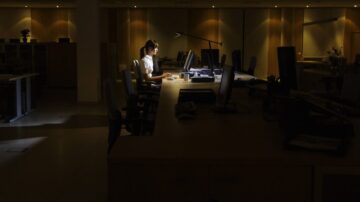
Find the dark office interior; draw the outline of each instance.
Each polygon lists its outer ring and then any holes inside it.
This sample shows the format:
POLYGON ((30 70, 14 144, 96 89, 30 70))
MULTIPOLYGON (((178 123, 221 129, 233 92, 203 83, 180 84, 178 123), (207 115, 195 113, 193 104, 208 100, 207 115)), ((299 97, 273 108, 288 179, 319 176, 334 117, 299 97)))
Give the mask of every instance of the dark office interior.
POLYGON ((86 0, 1 0, 0 8, 0 202, 224 202, 336 202, 360 202, 360 7, 360 2, 352 0, 298 0, 86 0), (156 50, 143 48, 148 40, 156 40, 156 50), (151 62, 151 72, 147 69, 146 56, 151 62))

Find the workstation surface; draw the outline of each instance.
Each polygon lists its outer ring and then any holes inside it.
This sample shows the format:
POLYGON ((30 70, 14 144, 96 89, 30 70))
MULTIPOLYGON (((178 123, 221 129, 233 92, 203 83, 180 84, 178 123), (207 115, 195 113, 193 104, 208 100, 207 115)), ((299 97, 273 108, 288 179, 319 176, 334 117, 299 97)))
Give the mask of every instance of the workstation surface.
MULTIPOLYGON (((175 192, 173 197, 179 194, 186 195, 184 190, 177 193, 176 189, 181 189, 177 184, 185 182, 161 180, 163 176, 176 179, 186 176, 191 176, 194 180, 194 184, 188 185, 194 190, 200 190, 197 180, 205 180, 207 189, 206 193, 199 192, 200 196, 188 201, 207 201, 202 199, 206 198, 215 193, 211 187, 217 187, 218 183, 209 183, 215 178, 220 176, 237 180, 230 182, 231 186, 238 186, 238 192, 244 194, 237 199, 250 199, 254 201, 264 201, 253 198, 253 194, 266 192, 269 197, 267 201, 279 201, 279 199, 295 201, 310 201, 314 196, 314 172, 324 167, 348 167, 360 170, 360 158, 359 121, 353 119, 356 134, 352 140, 345 156, 333 156, 325 153, 306 151, 291 151, 284 149, 283 140, 284 138, 276 121, 270 122, 264 120, 262 113, 262 98, 247 95, 248 91, 244 88, 233 89, 232 100, 237 106, 239 112, 232 114, 215 113, 210 105, 198 106, 197 115, 194 120, 178 120, 175 116, 175 107, 180 89, 189 88, 212 88, 217 90, 219 83, 196 83, 186 82, 181 79, 171 80, 163 80, 157 113, 155 130, 152 136, 134 137, 136 136, 119 137, 108 157, 110 196, 111 201, 125 200, 134 201, 167 201, 171 196, 165 197, 170 189, 175 192), (249 191, 246 184, 253 180, 262 186, 261 190, 256 189, 249 191), (164 183, 173 188, 160 189, 152 188, 154 184, 164 183), (144 199, 135 195, 151 192, 151 197, 144 199), (273 186, 278 187, 270 194, 265 190, 271 190, 273 186), (294 194, 302 196, 294 199, 294 194), (140 185, 141 189, 133 188, 140 185), (138 176, 144 177, 143 181, 138 176), (118 191, 122 189, 127 191, 118 191), (161 182, 157 181, 158 177, 161 182)), ((224 200, 218 201, 233 201, 224 199, 229 191, 223 190, 224 200)), ((191 191, 188 195, 196 194, 191 191)))

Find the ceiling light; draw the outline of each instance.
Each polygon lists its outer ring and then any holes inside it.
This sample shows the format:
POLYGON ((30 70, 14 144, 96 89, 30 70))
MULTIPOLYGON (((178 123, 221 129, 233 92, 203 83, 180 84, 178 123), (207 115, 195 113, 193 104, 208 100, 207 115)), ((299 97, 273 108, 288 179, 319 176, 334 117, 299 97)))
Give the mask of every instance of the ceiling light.
POLYGON ((215 5, 212 5, 212 8, 215 8, 215 5))
POLYGON ((136 4, 135 6, 134 4, 134 8, 137 8, 136 4))
POLYGON ((356 8, 359 6, 357 5, 352 6, 355 8, 356 8))
POLYGON ((25 5, 25 8, 28 8, 28 5, 25 5))
POLYGON ((279 6, 277 5, 273 6, 276 8, 279 6))
POLYGON ((310 6, 310 4, 306 5, 306 8, 309 8, 310 6))
POLYGON ((61 6, 57 5, 56 4, 56 8, 59 8, 61 6))

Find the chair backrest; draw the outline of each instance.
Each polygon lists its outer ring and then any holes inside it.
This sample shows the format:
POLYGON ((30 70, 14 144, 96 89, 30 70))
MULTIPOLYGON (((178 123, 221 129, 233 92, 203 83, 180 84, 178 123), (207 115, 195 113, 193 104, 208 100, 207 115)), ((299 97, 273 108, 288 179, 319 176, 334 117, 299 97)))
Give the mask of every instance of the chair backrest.
POLYGON ((250 60, 250 62, 249 67, 247 72, 249 75, 253 75, 254 77, 255 69, 257 64, 257 60, 256 56, 252 56, 250 60))
POLYGON ((354 65, 358 67, 360 66, 360 54, 356 54, 355 58, 354 65))
POLYGON ((144 77, 141 71, 141 69, 140 62, 137 60, 133 60, 133 65, 136 77, 136 83, 138 88, 144 84, 142 83, 146 82, 144 81, 144 77))
POLYGON ((106 105, 108 113, 108 117, 109 119, 113 119, 115 116, 114 112, 118 109, 117 106, 117 101, 115 91, 115 81, 112 79, 106 78, 108 79, 104 79, 103 83, 104 95, 106 105))
POLYGON ((118 109, 117 105, 117 101, 115 91, 115 84, 116 84, 114 79, 105 79, 103 83, 104 95, 106 105, 108 113, 108 151, 109 153, 112 147, 112 146, 116 141, 121 132, 122 118, 121 113, 118 109))
POLYGON ((230 98, 232 89, 232 86, 234 78, 234 72, 233 68, 235 67, 224 67, 223 73, 222 76, 221 81, 218 92, 217 101, 217 105, 220 106, 226 106, 230 98))
POLYGON ((346 71, 344 72, 342 85, 340 97, 342 100, 348 103, 353 105, 360 106, 360 71, 356 66, 352 65, 353 66, 347 66, 346 71))
POLYGON ((183 62, 184 56, 185 55, 183 51, 179 51, 177 55, 177 60, 176 58, 177 64, 179 67, 182 66, 183 66, 183 62))
POLYGON ((131 75, 131 71, 126 69, 122 71, 122 75, 125 91, 127 95, 126 102, 126 110, 125 123, 127 131, 131 132, 132 135, 136 135, 140 133, 139 132, 140 128, 138 128, 138 123, 137 123, 139 120, 140 112, 138 108, 138 97, 134 88, 132 84, 131 75))
POLYGON ((221 58, 220 67, 221 68, 223 68, 225 65, 227 56, 226 58, 226 54, 223 54, 221 58))
POLYGON ((132 84, 131 74, 130 70, 126 69, 124 70, 122 70, 122 77, 123 83, 125 90, 126 95, 129 97, 137 94, 136 93, 136 92, 132 84))
POLYGON ((241 51, 239 50, 234 50, 232 53, 232 65, 234 69, 236 72, 240 72, 242 71, 241 62, 241 51))

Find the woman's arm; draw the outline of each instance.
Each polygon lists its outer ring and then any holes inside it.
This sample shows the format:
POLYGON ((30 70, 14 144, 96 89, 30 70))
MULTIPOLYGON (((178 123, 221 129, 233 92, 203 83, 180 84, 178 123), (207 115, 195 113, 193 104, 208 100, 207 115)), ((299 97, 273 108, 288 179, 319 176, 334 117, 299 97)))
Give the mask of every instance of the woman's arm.
POLYGON ((158 76, 149 77, 148 74, 144 74, 144 77, 146 81, 157 81, 170 76, 172 75, 169 73, 163 73, 162 75, 158 76))

